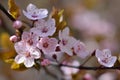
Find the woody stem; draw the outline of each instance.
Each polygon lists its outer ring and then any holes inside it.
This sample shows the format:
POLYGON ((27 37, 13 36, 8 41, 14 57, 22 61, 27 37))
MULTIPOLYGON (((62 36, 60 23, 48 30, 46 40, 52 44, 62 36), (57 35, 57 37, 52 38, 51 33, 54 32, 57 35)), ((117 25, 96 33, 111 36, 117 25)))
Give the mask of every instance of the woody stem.
POLYGON ((3 6, 0 2, 0 10, 4 13, 5 13, 8 18, 13 21, 15 21, 15 20, 8 12, 3 6))
POLYGON ((79 65, 81 66, 75 66, 64 64, 52 63, 50 64, 52 65, 62 67, 77 68, 75 69, 86 70, 100 70, 113 69, 120 69, 120 66, 110 67, 93 67, 83 66, 79 65))

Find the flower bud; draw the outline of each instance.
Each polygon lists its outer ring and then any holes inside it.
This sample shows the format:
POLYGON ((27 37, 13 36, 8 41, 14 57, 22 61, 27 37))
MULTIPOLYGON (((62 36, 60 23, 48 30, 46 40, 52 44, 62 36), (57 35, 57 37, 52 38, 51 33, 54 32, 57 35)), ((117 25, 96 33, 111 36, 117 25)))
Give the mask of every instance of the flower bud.
POLYGON ((13 21, 13 28, 18 29, 20 29, 22 26, 22 22, 18 20, 17 19, 14 23, 13 21))
POLYGON ((92 76, 92 74, 91 76, 88 72, 87 75, 86 73, 83 79, 84 80, 94 80, 92 76))
POLYGON ((42 66, 46 66, 50 64, 50 61, 48 59, 44 59, 41 63, 42 66))
POLYGON ((10 41, 14 43, 18 41, 18 37, 15 35, 14 35, 10 37, 10 41))

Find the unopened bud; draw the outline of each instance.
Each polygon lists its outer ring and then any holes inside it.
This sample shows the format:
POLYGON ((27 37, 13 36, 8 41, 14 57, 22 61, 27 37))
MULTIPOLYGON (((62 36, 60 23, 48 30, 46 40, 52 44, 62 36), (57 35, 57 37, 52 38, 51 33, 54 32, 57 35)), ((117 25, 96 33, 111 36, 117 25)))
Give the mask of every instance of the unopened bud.
POLYGON ((92 76, 88 73, 86 74, 85 75, 83 79, 84 80, 94 80, 92 76))
POLYGON ((50 64, 50 61, 48 59, 44 59, 41 63, 42 66, 46 66, 50 64))
POLYGON ((13 21, 13 28, 18 29, 20 29, 22 26, 22 22, 18 20, 17 19, 14 23, 13 21))
POLYGON ((15 35, 14 35, 10 37, 10 41, 14 43, 18 41, 18 37, 15 35))

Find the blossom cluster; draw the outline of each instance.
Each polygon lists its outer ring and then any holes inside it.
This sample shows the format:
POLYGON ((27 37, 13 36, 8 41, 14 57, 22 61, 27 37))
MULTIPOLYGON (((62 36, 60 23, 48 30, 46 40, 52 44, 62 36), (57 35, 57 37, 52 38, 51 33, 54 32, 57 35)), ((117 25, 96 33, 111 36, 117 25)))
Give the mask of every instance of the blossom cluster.
MULTIPOLYGON (((25 67, 29 68, 35 65, 37 63, 34 61, 38 60, 40 63, 40 65, 45 66, 50 64, 52 60, 53 61, 58 61, 58 58, 61 56, 67 55, 71 57, 71 56, 75 56, 79 57, 83 59, 92 54, 86 49, 86 46, 82 41, 78 40, 72 36, 70 35, 70 31, 69 27, 65 27, 65 28, 58 31, 58 36, 54 36, 54 33, 55 35, 57 29, 56 24, 56 20, 53 18, 48 18, 47 20, 48 14, 48 10, 46 9, 39 9, 34 5, 33 4, 29 4, 26 11, 24 10, 23 9, 23 14, 30 20, 34 22, 33 26, 28 30, 24 30, 19 38, 17 35, 15 35, 11 36, 10 39, 13 43, 14 41, 14 46, 17 53, 16 57, 15 58, 15 62, 18 64, 24 63, 25 67)), ((95 50, 95 55, 98 60, 98 62, 102 65, 106 67, 110 67, 114 66, 115 61, 116 63, 117 58, 116 56, 112 56, 111 52, 109 49, 105 49, 102 51, 98 49, 95 50)), ((18 20, 17 20, 13 23, 13 27, 16 29, 20 29, 22 26, 22 22, 18 20)))

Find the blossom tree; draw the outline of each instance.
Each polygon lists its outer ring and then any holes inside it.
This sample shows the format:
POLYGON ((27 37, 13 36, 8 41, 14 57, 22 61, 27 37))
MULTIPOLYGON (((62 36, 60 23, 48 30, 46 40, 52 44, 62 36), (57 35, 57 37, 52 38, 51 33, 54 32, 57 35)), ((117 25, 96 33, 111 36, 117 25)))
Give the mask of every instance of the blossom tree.
MULTIPOLYGON (((59 79, 62 79, 60 80, 67 79, 72 80, 72 75, 75 74, 79 73, 82 70, 91 70, 110 69, 120 69, 120 66, 116 66, 114 65, 119 58, 116 57, 118 56, 112 56, 112 52, 108 49, 104 49, 102 50, 96 49, 92 52, 88 51, 85 44, 80 40, 77 39, 71 35, 71 33, 70 28, 64 23, 66 23, 63 17, 63 10, 52 9, 54 10, 50 12, 52 13, 50 14, 48 14, 48 10, 47 9, 39 8, 33 4, 31 3, 27 6, 26 11, 24 10, 22 11, 25 17, 29 20, 33 22, 32 25, 24 23, 22 20, 18 19, 18 18, 20 15, 19 9, 13 0, 9 0, 9 5, 10 3, 9 9, 9 13, 0 3, 0 9, 13 21, 13 25, 12 25, 15 30, 16 31, 14 35, 10 37, 10 41, 14 43, 14 48, 16 53, 15 53, 14 57, 7 59, 9 58, 5 59, 9 62, 12 58, 13 62, 11 63, 13 67, 12 68, 13 69, 19 70, 24 67, 25 69, 34 68, 38 70, 42 69, 39 67, 44 67, 46 70, 46 66, 52 65, 55 66, 59 67, 59 70, 62 71, 65 76, 59 79), (100 66, 85 66, 84 64, 88 62, 91 57, 96 57, 96 62, 97 60, 100 66), (82 60, 86 59, 85 62, 81 63, 76 59, 71 58, 74 57, 76 57, 82 59, 82 60), (16 9, 14 11, 10 6, 16 7, 16 9), (18 65, 17 66, 13 66, 13 64, 14 62, 14 65, 18 65), (23 25, 25 24, 29 26, 27 26, 23 25)), ((86 79, 84 80, 88 80, 90 79, 86 79)))

